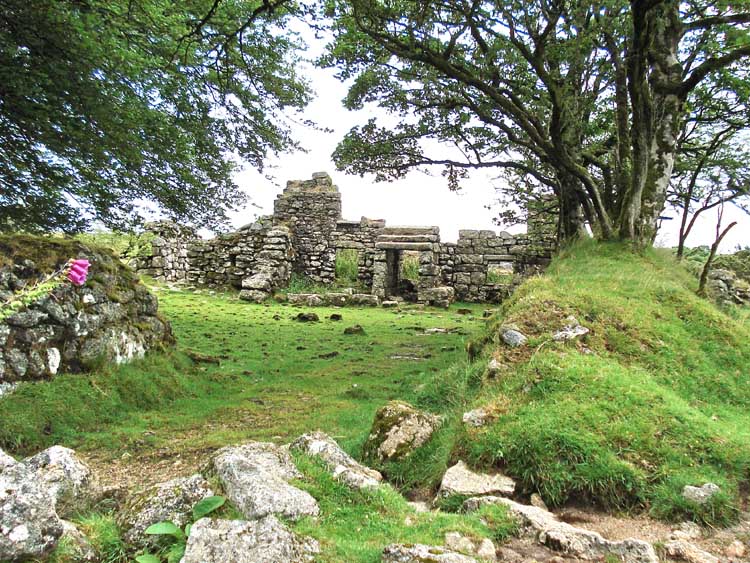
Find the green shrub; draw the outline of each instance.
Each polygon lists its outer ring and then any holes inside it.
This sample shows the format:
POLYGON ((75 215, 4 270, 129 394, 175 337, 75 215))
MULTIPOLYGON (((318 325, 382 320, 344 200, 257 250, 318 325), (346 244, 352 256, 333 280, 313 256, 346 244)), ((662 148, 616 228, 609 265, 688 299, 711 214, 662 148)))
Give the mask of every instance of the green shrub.
POLYGON ((357 286, 358 282, 359 253, 354 249, 341 249, 336 253, 335 273, 336 285, 343 287, 357 286))
POLYGON ((408 280, 416 283, 419 279, 419 254, 409 253, 405 251, 401 255, 399 277, 402 279, 408 280))

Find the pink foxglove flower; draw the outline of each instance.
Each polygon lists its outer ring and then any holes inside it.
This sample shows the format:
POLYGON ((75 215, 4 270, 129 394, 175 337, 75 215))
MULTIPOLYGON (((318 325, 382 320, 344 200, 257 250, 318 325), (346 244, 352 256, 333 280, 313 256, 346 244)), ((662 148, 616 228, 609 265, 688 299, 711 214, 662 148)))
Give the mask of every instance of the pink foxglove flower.
POLYGON ((90 264, 89 260, 81 259, 76 259, 69 262, 70 265, 67 274, 67 279, 76 286, 82 286, 86 281, 90 264))

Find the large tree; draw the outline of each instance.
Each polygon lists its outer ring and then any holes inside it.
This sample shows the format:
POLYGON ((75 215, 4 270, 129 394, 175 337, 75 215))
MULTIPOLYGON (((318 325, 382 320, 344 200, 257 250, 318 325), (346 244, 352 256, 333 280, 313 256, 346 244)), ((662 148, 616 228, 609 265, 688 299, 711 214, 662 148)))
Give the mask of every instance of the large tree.
POLYGON ((144 209, 156 207, 176 219, 214 228, 225 220, 227 210, 242 203, 243 195, 231 179, 236 162, 247 162, 261 169, 265 155, 295 146, 282 114, 285 108, 302 108, 309 99, 308 87, 295 71, 298 38, 283 28, 297 8, 291 0, 184 0, 0 0, 0 229, 79 231, 95 220, 109 227, 128 227, 142 219, 144 209))
POLYGON ((339 67, 342 78, 355 79, 346 102, 349 108, 375 102, 402 118, 395 126, 373 121, 349 132, 334 155, 340 167, 360 173, 374 170, 381 179, 401 175, 413 167, 434 164, 447 166, 449 179, 461 178, 455 171, 469 167, 499 167, 515 175, 515 183, 555 192, 560 207, 560 236, 569 238, 580 232, 584 218, 602 238, 620 237, 646 244, 652 242, 665 200, 686 103, 696 86, 713 73, 724 70, 740 76, 745 72, 739 62, 750 53, 745 28, 750 17, 745 3, 681 3, 669 0, 585 2, 537 0, 496 3, 477 0, 432 0, 424 2, 389 0, 330 0, 327 13, 334 18, 334 38, 323 64, 339 67), (457 147, 459 156, 434 155, 425 139, 448 142, 457 147))

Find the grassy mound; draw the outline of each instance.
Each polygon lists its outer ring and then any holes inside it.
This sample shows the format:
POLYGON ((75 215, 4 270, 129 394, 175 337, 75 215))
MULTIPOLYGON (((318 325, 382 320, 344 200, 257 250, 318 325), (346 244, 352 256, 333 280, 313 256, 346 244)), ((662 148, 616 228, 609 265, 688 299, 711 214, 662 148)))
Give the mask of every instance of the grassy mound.
MULTIPOLYGON (((587 243, 576 246, 556 259, 545 275, 527 281, 505 305, 480 343, 481 365, 493 355, 502 367, 498 376, 485 380, 481 387, 463 385, 471 394, 459 406, 489 406, 498 418, 479 430, 456 429, 452 454, 481 467, 500 467, 517 479, 525 493, 538 492, 552 506, 579 499, 616 509, 646 508, 656 517, 669 520, 687 518, 709 524, 724 524, 734 520, 750 475, 750 330, 694 294, 694 279, 666 255, 655 250, 638 256, 622 246, 587 243), (723 492, 701 507, 681 497, 684 485, 701 485, 709 480, 720 485, 723 492), (577 342, 560 343, 552 340, 552 334, 563 327, 571 314, 592 332, 577 342), (499 341, 500 326, 513 323, 530 338, 527 346, 511 350, 499 341)), ((423 394, 422 403, 452 410, 456 419, 455 388, 443 374, 423 394), (440 395, 452 397, 440 406, 440 395)))

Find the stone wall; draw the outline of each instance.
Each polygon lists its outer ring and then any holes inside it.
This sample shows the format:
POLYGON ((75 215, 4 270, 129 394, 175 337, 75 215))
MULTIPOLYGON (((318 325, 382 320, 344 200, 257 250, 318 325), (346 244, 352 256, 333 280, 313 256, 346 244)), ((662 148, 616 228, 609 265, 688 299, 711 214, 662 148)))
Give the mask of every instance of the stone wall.
POLYGON ((175 282, 185 282, 189 271, 188 247, 191 242, 198 238, 196 233, 192 228, 178 225, 170 221, 161 221, 147 224, 146 229, 154 235, 151 243, 152 251, 151 255, 143 256, 138 259, 137 267, 140 272, 160 281, 175 282))
POLYGON ((363 287, 372 287, 374 268, 376 242, 386 225, 385 220, 362 218, 358 221, 337 220, 336 230, 331 234, 331 243, 336 252, 346 249, 356 250, 359 256, 358 273, 358 279, 363 287))
POLYGON ((16 292, 46 275, 62 267, 69 258, 88 258, 91 262, 88 282, 80 288, 65 282, 51 293, 0 321, 0 383, 49 378, 59 372, 84 372, 102 362, 122 363, 142 356, 150 348, 172 343, 170 324, 159 316, 157 299, 137 278, 134 272, 124 265, 110 252, 95 250, 75 242, 35 237, 32 242, 23 237, 18 245, 12 238, 3 242, 2 255, 12 259, 0 267, 0 300, 6 301, 16 292))
POLYGON ((332 283, 335 278, 335 248, 331 243, 333 235, 341 218, 341 195, 328 174, 322 172, 313 174, 312 180, 290 181, 274 203, 274 223, 288 226, 292 233, 292 241, 295 252, 293 271, 321 283, 332 283))
POLYGON ((419 279, 412 291, 419 301, 443 300, 451 287, 460 300, 497 302, 505 297, 522 276, 546 266, 555 247, 554 226, 549 223, 547 214, 535 213, 530 220, 528 235, 513 235, 503 232, 468 230, 461 231, 457 243, 441 243, 438 227, 387 227, 385 221, 362 218, 356 222, 341 218, 341 195, 327 173, 316 173, 311 180, 289 182, 274 204, 274 214, 237 231, 209 240, 198 239, 194 232, 161 222, 148 227, 155 232, 154 255, 141 260, 140 271, 166 281, 184 281, 197 285, 243 288, 242 297, 257 301, 287 284, 292 272, 324 284, 334 283, 336 254, 343 249, 354 249, 359 253, 358 280, 361 286, 381 298, 396 297, 403 290, 398 275, 398 267, 405 251, 419 254, 419 279))
POLYGON ((497 302, 505 298, 522 277, 548 265, 554 246, 554 238, 536 238, 525 235, 512 235, 506 232, 497 233, 490 230, 460 230, 457 243, 444 243, 441 248, 440 266, 444 284, 455 288, 457 299, 465 301, 497 302))

